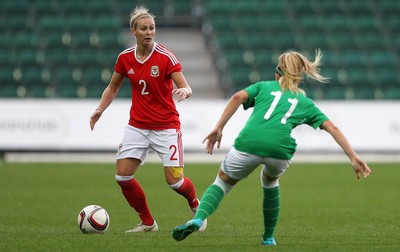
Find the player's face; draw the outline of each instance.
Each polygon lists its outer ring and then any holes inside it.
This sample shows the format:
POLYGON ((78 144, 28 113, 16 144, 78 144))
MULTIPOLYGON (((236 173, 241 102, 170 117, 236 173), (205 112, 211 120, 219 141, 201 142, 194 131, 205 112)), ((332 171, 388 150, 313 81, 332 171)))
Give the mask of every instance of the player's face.
POLYGON ((145 17, 138 20, 137 23, 136 29, 133 29, 133 32, 136 38, 138 44, 140 44, 144 46, 151 45, 152 45, 154 39, 155 33, 155 23, 153 19, 145 17))

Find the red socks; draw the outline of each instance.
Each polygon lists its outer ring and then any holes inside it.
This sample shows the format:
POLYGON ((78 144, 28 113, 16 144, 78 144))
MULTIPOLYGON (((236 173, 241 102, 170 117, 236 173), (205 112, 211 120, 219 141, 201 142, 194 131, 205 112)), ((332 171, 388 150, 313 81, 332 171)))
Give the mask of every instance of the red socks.
MULTIPOLYGON (((146 197, 144 192, 139 184, 136 179, 133 178, 129 180, 123 181, 116 180, 121 188, 123 194, 131 207, 135 209, 144 225, 153 225, 154 221, 147 204, 146 197)), ((198 207, 199 203, 197 199, 195 189, 193 184, 190 179, 184 178, 182 185, 178 188, 173 188, 177 193, 185 197, 191 209, 195 209, 198 207)))
POLYGON ((154 221, 147 204, 146 197, 140 185, 136 180, 137 179, 132 178, 132 179, 125 181, 118 181, 116 182, 120 185, 123 194, 131 207, 135 209, 135 210, 138 214, 142 222, 142 224, 147 225, 153 225, 154 221))
POLYGON ((175 189, 174 190, 179 194, 186 198, 191 209, 192 208, 197 208, 198 204, 196 193, 194 186, 191 180, 185 177, 183 183, 179 188, 175 189))

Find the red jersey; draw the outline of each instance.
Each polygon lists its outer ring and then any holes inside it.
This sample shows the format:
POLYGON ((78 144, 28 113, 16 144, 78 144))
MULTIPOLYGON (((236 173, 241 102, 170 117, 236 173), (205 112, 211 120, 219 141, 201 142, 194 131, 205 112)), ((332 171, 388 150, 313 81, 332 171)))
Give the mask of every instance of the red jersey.
POLYGON ((152 51, 147 59, 143 61, 138 60, 136 56, 136 45, 121 52, 118 57, 115 65, 114 70, 129 79, 132 90, 132 103, 130 113, 129 125, 139 128, 152 130, 175 129, 180 129, 180 123, 179 114, 176 109, 175 103, 172 96, 173 84, 171 74, 182 70, 181 66, 174 54, 161 45, 155 42, 152 51))

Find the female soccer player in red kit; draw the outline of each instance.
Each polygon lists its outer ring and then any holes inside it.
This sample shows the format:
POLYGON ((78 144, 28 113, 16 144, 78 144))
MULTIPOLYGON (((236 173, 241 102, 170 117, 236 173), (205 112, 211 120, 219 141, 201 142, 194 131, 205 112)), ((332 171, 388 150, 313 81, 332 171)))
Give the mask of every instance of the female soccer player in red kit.
MULTIPOLYGON (((179 102, 190 97, 192 92, 184 77, 180 64, 172 52, 154 41, 155 33, 155 24, 154 17, 144 6, 138 6, 131 14, 130 24, 131 30, 136 39, 136 45, 123 51, 118 56, 113 75, 109 84, 104 91, 97 109, 90 117, 90 126, 92 130, 103 113, 116 96, 125 78, 129 78, 132 91, 132 102, 129 121, 124 131, 122 139, 117 152, 116 173, 116 180, 129 204, 139 215, 141 222, 128 232, 135 232, 158 231, 158 226, 151 213, 147 204, 145 194, 140 185, 134 176, 139 166, 145 159, 150 149, 154 150, 162 160, 166 181, 173 190, 185 197, 193 214, 195 213, 199 204, 193 184, 190 179, 184 177, 183 169, 184 165, 183 154, 182 134, 180 130, 180 123, 179 114, 176 108, 173 96, 179 102), (174 82, 177 88, 174 90, 174 82)), ((202 226, 203 231, 207 224, 202 226)))

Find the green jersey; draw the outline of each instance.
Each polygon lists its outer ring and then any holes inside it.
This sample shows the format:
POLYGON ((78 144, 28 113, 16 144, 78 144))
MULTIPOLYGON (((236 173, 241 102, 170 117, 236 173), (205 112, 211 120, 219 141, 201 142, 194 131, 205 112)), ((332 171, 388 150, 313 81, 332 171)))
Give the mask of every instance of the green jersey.
POLYGON ((295 139, 291 135, 292 130, 299 125, 304 124, 310 125, 315 129, 328 119, 315 105, 313 101, 300 92, 294 93, 288 90, 283 91, 277 81, 263 81, 253 84, 245 89, 249 96, 248 102, 242 105, 246 111, 249 107, 254 107, 253 111, 244 127, 240 132, 234 143, 234 147, 240 151, 260 156, 288 160, 292 158, 297 146, 295 139))

